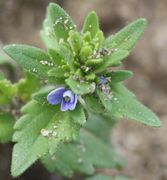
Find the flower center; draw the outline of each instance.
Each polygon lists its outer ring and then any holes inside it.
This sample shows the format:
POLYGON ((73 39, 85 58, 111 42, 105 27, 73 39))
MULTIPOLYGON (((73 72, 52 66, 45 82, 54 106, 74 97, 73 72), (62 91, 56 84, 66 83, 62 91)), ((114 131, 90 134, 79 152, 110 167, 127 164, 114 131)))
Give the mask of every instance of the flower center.
POLYGON ((64 100, 67 102, 68 102, 72 99, 68 96, 67 96, 63 98, 65 99, 64 100))

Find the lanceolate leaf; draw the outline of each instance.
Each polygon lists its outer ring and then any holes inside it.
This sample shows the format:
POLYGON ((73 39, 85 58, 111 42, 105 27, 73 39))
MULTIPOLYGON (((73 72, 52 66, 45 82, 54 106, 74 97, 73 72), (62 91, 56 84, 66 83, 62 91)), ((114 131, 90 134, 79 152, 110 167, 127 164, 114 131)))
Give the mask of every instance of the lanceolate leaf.
POLYGON ((14 123, 15 121, 14 117, 10 114, 2 112, 0 112, 0 142, 3 143, 7 142, 12 140, 12 136, 14 131, 13 130, 14 123))
POLYGON ((92 38, 96 35, 99 30, 99 22, 97 14, 93 11, 89 13, 85 20, 83 28, 83 33, 86 33, 88 30, 91 34, 92 38))
POLYGON ((16 131, 12 139, 17 142, 14 147, 12 158, 12 167, 11 172, 14 177, 18 176, 24 172, 27 168, 40 158, 45 155, 49 153, 52 155, 58 147, 62 142, 68 142, 75 139, 78 135, 80 125, 76 123, 71 116, 70 112, 62 112, 58 109, 61 107, 57 106, 41 105, 34 101, 32 101, 24 107, 22 111, 26 114, 20 118, 17 122, 15 126, 16 131))
POLYGON ((73 172, 78 172, 88 174, 92 174, 95 172, 95 168, 118 168, 118 169, 124 166, 125 161, 119 157, 115 152, 110 144, 110 141, 106 141, 105 136, 109 137, 110 131, 110 126, 103 116, 95 115, 91 114, 93 115, 89 116, 88 121, 85 127, 81 130, 79 140, 78 138, 75 142, 62 145, 61 146, 55 154, 54 156, 45 156, 42 160, 42 161, 48 170, 53 171, 57 171, 61 173, 62 175, 67 176, 72 176, 73 172), (95 128, 93 128, 93 123, 95 126, 95 128), (103 127, 107 129, 104 131, 103 127), (95 148, 97 149, 95 154, 95 148))
POLYGON ((56 37, 58 40, 62 38, 62 39, 67 40, 69 31, 71 30, 75 30, 76 28, 73 22, 69 16, 61 7, 56 4, 52 3, 50 3, 48 8, 47 15, 47 19, 49 19, 52 24, 53 25, 49 28, 53 29, 53 33, 57 36, 56 37))
POLYGON ((130 119, 143 123, 143 124, 155 127, 160 127, 161 125, 161 123, 157 116, 150 110, 145 106, 138 101, 137 100, 134 95, 123 86, 124 85, 118 84, 116 84, 111 87, 113 96, 111 100, 108 99, 107 98, 107 96, 105 97, 107 100, 106 99, 106 102, 102 100, 101 96, 103 97, 104 95, 102 96, 102 92, 98 94, 102 102, 106 108, 111 114, 115 118, 126 118, 130 119))
POLYGON ((147 24, 146 19, 139 19, 135 21, 128 25, 117 33, 111 38, 112 44, 111 49, 121 49, 130 51, 135 45, 136 43, 143 33, 145 29, 146 25, 147 24))
POLYGON ((111 84, 117 83, 125 80, 130 78, 131 76, 132 78, 133 73, 131 71, 123 70, 117 70, 119 71, 114 71, 107 73, 106 74, 107 77, 111 77, 111 84))
POLYGON ((8 45, 4 47, 4 51, 11 57, 19 64, 23 66, 26 70, 31 72, 37 75, 41 78, 45 77, 47 76, 47 72, 50 68, 52 62, 50 61, 49 56, 45 52, 38 48, 33 47, 26 45, 8 45))
POLYGON ((95 73, 99 73, 103 71, 106 71, 106 67, 107 68, 111 66, 115 66, 121 63, 122 60, 126 58, 129 54, 129 52, 125 50, 120 50, 116 51, 112 53, 111 54, 111 55, 105 57, 103 63, 101 64, 96 68, 95 69, 95 73))

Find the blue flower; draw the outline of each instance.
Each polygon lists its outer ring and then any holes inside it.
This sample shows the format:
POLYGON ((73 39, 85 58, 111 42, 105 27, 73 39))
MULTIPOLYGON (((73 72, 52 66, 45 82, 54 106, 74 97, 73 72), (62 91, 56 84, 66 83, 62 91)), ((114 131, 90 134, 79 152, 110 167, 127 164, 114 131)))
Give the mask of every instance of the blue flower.
POLYGON ((108 82, 107 78, 103 77, 105 76, 100 76, 99 80, 100 78, 100 84, 106 84, 108 82))
POLYGON ((48 94, 47 99, 48 103, 52 105, 59 104, 61 103, 61 111, 74 110, 76 106, 78 98, 76 94, 75 94, 70 90, 65 89, 64 87, 60 87, 60 88, 55 89, 48 94))

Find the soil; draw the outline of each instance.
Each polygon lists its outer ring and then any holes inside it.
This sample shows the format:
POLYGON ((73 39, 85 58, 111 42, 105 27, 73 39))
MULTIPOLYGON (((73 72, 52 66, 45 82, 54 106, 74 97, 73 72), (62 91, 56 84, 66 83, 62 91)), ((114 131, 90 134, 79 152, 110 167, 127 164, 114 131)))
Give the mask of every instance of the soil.
MULTIPOLYGON (((131 121, 123 120, 119 121, 113 133, 114 142, 118 150, 127 158, 128 164, 124 170, 119 172, 114 172, 110 170, 105 170, 105 174, 117 174, 126 175, 134 179, 145 180, 167 180, 167 158, 166 154, 167 150, 167 138, 166 134, 167 128, 167 113, 166 109, 167 97, 167 87, 166 83, 167 75, 167 63, 166 59, 167 55, 167 0, 123 0, 95 0, 91 1, 87 0, 58 0, 60 1, 55 1, 65 8, 77 24, 80 30, 84 18, 90 10, 95 10, 100 17, 101 27, 107 35, 115 32, 130 22, 141 17, 145 17, 148 21, 148 26, 145 33, 129 57, 124 63, 123 69, 128 69, 134 72, 133 78, 126 82, 127 86, 132 90, 142 102, 156 112, 162 121, 162 128, 158 129, 152 129, 131 121)), ((24 43, 44 48, 39 37, 39 31, 42 25, 42 21, 45 15, 46 7, 50 0, 0 0, 0 40, 3 44, 16 43, 24 43)), ((17 180, 43 180, 62 179, 54 173, 50 175, 41 165, 37 164, 31 168, 22 176, 17 180)), ((10 165, 11 147, 12 145, 0 145, 0 180, 11 180, 9 167, 10 165)))

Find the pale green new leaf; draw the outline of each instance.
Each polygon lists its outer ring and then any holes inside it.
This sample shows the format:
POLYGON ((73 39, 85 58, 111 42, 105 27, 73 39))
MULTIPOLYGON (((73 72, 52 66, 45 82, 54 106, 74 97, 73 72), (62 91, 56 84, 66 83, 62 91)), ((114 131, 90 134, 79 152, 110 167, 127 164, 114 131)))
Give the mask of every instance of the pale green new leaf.
POLYGON ((116 84, 112 86, 111 87, 113 97, 110 101, 106 95, 101 92, 100 91, 99 89, 98 94, 103 104, 106 108, 111 114, 114 118, 126 118, 140 122, 146 125, 152 126, 155 127, 160 127, 161 125, 161 123, 158 117, 150 110, 145 106, 139 102, 131 92, 122 85, 120 84, 116 84), (101 99, 103 98, 101 97, 105 97, 106 101, 101 99))
POLYGON ((71 79, 73 78, 70 78, 66 79, 66 82, 67 84, 70 88, 75 94, 82 95, 90 93, 93 93, 95 90, 95 85, 94 83, 80 82, 76 80, 71 79))
POLYGON ((14 134, 13 139, 16 143, 13 150, 12 159, 12 163, 11 172, 14 177, 18 176, 24 172, 27 168, 40 158, 45 155, 49 153, 52 155, 56 150, 60 144, 64 142, 68 142, 77 138, 80 129, 80 125, 75 122, 74 121, 70 113, 71 112, 61 112, 59 106, 42 105, 34 101, 32 101, 24 107, 22 111, 25 115, 22 116, 17 122, 15 126, 16 131, 14 134))
POLYGON ((10 114, 2 112, 0 112, 0 141, 1 143, 5 143, 10 141, 12 140, 12 136, 14 131, 13 128, 15 120, 15 118, 10 114))
POLYGON ((50 59, 46 52, 42 51, 41 49, 26 45, 8 45, 4 47, 4 51, 11 57, 19 64, 23 66, 26 70, 31 72, 37 75, 41 78, 45 77, 47 76, 47 72, 50 68, 50 66, 46 64, 47 65, 42 64, 43 61, 48 61, 46 62, 51 63, 50 59))
POLYGON ((147 22, 146 19, 145 19, 142 18, 135 21, 128 25, 117 33, 111 38, 112 44, 110 48, 113 49, 121 49, 129 51, 134 47, 136 43, 139 39, 143 33, 146 27, 147 22))
POLYGON ((89 13, 85 20, 83 27, 83 33, 85 33, 89 31, 91 34, 92 39, 97 33, 99 30, 99 20, 97 15, 96 12, 93 11, 89 13))
POLYGON ((54 3, 50 3, 48 7, 47 16, 47 18, 50 22, 50 27, 53 31, 53 35, 54 33, 55 35, 58 40, 61 39, 67 40, 68 36, 70 30, 76 30, 76 28, 73 22, 69 16, 61 7, 54 3))

